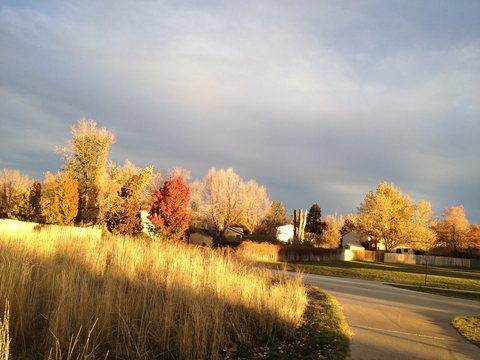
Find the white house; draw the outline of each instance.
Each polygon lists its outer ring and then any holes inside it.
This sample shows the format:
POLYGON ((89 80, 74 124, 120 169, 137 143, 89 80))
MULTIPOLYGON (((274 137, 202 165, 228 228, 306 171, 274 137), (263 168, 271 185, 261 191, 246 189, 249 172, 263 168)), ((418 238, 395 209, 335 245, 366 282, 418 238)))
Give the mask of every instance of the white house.
POLYGON ((150 219, 149 218, 149 212, 145 210, 141 210, 140 212, 142 228, 142 232, 150 235, 154 235, 153 231, 154 227, 154 226, 150 219))
POLYGON ((294 226, 291 224, 281 226, 277 227, 276 237, 278 241, 287 242, 292 241, 294 237, 294 226))

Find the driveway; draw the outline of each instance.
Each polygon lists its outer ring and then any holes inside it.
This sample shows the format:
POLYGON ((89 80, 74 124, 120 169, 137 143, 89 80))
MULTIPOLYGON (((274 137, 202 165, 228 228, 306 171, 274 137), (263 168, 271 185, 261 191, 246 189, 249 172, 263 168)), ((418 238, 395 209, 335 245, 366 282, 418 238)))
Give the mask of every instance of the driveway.
POLYGON ((480 349, 462 338, 450 324, 452 318, 459 315, 480 315, 480 302, 446 297, 434 295, 396 288, 379 282, 372 281, 304 274, 304 282, 319 287, 335 296, 343 308, 346 319, 352 330, 351 351, 349 359, 378 360, 401 360, 426 359, 430 360, 457 359, 480 359, 480 349))

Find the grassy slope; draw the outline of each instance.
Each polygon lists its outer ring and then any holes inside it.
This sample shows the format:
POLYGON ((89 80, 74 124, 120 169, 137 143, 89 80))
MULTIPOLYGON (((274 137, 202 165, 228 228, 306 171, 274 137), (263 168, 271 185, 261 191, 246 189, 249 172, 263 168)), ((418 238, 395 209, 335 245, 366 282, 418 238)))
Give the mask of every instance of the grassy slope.
MULTIPOLYGON (((357 261, 348 262, 338 261, 314 263, 264 263, 267 267, 281 269, 285 268, 291 271, 301 271, 307 273, 323 275, 356 278, 404 284, 419 285, 424 285, 425 277, 425 267, 421 265, 411 265, 384 263, 361 262, 357 261)), ((428 269, 427 286, 449 289, 469 290, 480 291, 480 270, 476 269, 461 269, 434 267, 430 266, 428 269)))
MULTIPOLYGON (((181 244, 149 242, 136 238, 115 237, 100 239, 78 239, 51 233, 24 233, 10 236, 0 233, 0 314, 4 314, 6 300, 10 303, 10 351, 12 358, 37 359, 51 358, 64 359, 70 351, 69 359, 104 358, 107 351, 110 358, 135 359, 222 359, 220 351, 225 346, 244 344, 249 345, 261 341, 270 342, 293 331, 300 323, 308 300, 301 281, 277 279, 269 272, 256 269, 236 260, 227 252, 201 249, 181 244), (78 333, 78 340, 74 346, 72 341, 78 333)), ((9 336, 0 330, 0 350, 7 344, 9 336)))
POLYGON ((343 360, 348 355, 349 349, 349 341, 351 334, 350 329, 344 318, 342 310, 335 298, 315 287, 308 287, 309 303, 303 319, 303 324, 290 336, 280 341, 274 342, 269 346, 259 347, 249 350, 245 348, 241 348, 236 357, 238 359, 268 359, 272 360, 303 359, 320 359, 343 360))
POLYGON ((476 345, 480 348, 480 316, 460 316, 462 317, 457 317, 452 320, 452 324, 467 340, 476 345))

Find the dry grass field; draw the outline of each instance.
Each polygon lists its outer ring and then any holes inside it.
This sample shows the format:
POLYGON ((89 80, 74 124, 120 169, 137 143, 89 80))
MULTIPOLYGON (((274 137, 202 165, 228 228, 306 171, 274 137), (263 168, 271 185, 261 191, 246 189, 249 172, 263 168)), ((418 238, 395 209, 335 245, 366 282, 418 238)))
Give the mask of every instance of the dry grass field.
POLYGON ((241 345, 267 343, 290 332, 299 325, 307 303, 306 291, 299 278, 295 281, 275 277, 269 272, 253 268, 239 261, 228 252, 198 248, 178 243, 165 243, 125 237, 110 237, 99 239, 75 238, 60 232, 46 235, 17 232, 13 234, 0 234, 0 331, 0 360, 13 359, 93 359, 101 358, 124 359, 219 359, 232 348, 241 345))

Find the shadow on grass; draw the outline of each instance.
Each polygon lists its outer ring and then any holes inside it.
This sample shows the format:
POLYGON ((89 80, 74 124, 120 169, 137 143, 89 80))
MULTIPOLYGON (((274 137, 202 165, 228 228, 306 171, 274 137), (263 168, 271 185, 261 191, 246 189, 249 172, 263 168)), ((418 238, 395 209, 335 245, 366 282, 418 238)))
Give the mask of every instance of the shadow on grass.
POLYGON ((287 337, 268 346, 261 346, 251 349, 241 348, 236 359, 261 359, 278 360, 301 359, 312 360, 317 359, 344 360, 349 353, 349 345, 351 334, 350 329, 343 315, 342 309, 334 298, 330 295, 322 291, 318 287, 308 286, 309 304, 303 318, 303 323, 292 335, 287 337))
POLYGON ((70 339, 78 333, 78 345, 70 358, 76 358, 76 353, 82 353, 82 345, 91 340, 92 346, 89 358, 105 358, 105 354, 109 354, 108 358, 137 359, 169 359, 190 358, 217 359, 225 357, 228 349, 236 345, 250 346, 254 343, 265 343, 270 336, 279 336, 284 329, 294 327, 278 317, 276 313, 266 308, 254 309, 221 297, 212 290, 206 289, 199 291, 187 283, 161 284, 147 274, 139 274, 133 279, 122 275, 122 271, 107 263, 104 275, 96 274, 73 254, 57 254, 51 257, 30 256, 2 246, 0 250, 0 261, 8 261, 12 269, 20 269, 25 266, 14 262, 27 262, 28 275, 21 279, 15 278, 16 274, 12 273, 11 289, 7 284, 0 285, 0 313, 4 298, 9 297, 11 317, 10 321, 12 341, 11 353, 14 358, 35 359, 45 359, 58 339, 63 355, 68 353, 70 339), (95 325, 92 338, 88 339, 88 331, 95 325))

